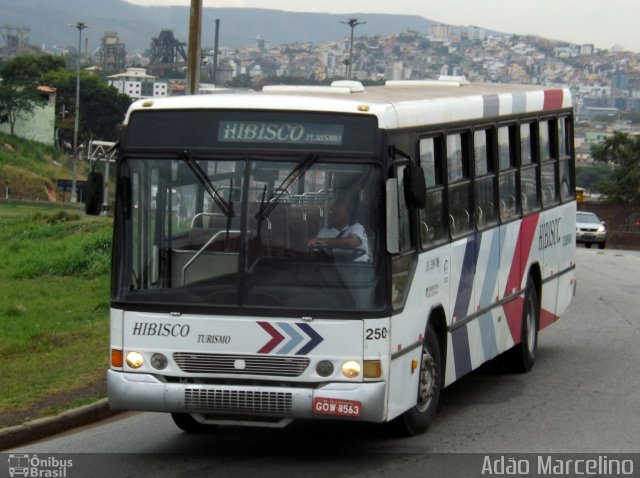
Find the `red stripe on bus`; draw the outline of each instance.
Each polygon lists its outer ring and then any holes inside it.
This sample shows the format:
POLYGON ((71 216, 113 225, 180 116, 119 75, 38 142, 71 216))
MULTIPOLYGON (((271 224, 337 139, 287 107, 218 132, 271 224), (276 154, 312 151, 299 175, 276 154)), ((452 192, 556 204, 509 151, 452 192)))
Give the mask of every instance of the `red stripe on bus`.
MULTIPOLYGON (((512 294, 521 290, 525 269, 536 233, 539 216, 539 213, 526 217, 522 220, 508 278, 503 296, 507 297, 512 294)), ((504 305, 504 310, 514 343, 519 343, 522 313, 523 297, 519 297, 518 299, 504 305)))
POLYGON ((546 327, 550 325, 558 319, 558 316, 549 311, 545 309, 541 308, 540 314, 540 318, 539 329, 541 330, 546 327))
POLYGON ((270 323, 266 322, 256 322, 261 327, 271 336, 271 340, 264 345, 257 353, 268 353, 272 351, 276 346, 284 340, 284 336, 277 331, 270 323))
POLYGON ((564 93, 562 89, 558 89, 554 90, 544 90, 544 100, 543 109, 545 110, 558 109, 562 108, 563 103, 563 99, 564 93))

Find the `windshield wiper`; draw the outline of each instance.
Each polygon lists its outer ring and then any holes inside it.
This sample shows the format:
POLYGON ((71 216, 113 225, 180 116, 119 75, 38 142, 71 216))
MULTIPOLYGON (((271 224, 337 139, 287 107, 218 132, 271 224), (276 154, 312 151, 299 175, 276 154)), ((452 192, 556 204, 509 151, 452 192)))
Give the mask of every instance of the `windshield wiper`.
POLYGON ((183 153, 183 158, 194 174, 218 207, 224 213, 227 218, 235 217, 235 215, 232 202, 227 202, 216 189, 205 172, 194 159, 190 150, 185 150, 183 153))
POLYGON ((318 157, 317 154, 309 153, 288 175, 275 190, 275 194, 270 198, 268 204, 266 201, 266 185, 264 191, 259 210, 255 215, 255 218, 260 221, 264 221, 278 205, 281 197, 287 192, 290 185, 294 182, 311 167, 318 157))

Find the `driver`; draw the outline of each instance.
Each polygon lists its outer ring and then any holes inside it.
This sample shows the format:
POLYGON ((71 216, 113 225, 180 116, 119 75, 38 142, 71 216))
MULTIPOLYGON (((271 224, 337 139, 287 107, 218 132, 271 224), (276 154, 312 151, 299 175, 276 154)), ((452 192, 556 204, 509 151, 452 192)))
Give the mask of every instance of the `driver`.
MULTIPOLYGON (((337 200, 332 203, 329 213, 329 227, 322 228, 315 237, 308 241, 308 246, 312 247, 317 246, 335 249, 349 250, 349 253, 354 252, 358 253, 353 260, 360 262, 365 262, 369 261, 368 248, 368 242, 365 227, 354 220, 355 212, 355 205, 344 200, 337 200)), ((341 251, 333 251, 334 254, 339 253, 340 255, 341 251)))

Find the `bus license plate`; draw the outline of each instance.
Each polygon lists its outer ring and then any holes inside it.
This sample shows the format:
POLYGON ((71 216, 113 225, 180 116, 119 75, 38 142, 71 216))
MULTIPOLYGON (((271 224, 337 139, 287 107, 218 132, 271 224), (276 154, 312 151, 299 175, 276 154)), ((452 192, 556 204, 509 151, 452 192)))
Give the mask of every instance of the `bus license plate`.
POLYGON ((361 416, 362 410, 362 403, 358 401, 354 401, 328 398, 322 397, 315 397, 313 404, 313 410, 315 414, 334 415, 340 416, 357 417, 361 416))

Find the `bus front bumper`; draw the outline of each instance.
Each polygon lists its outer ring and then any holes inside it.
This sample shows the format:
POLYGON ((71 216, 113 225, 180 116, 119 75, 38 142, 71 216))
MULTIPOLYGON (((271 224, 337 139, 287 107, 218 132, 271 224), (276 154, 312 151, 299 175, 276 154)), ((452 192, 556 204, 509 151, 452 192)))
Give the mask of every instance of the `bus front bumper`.
POLYGON ((205 417, 247 417, 247 422, 253 417, 267 417, 288 419, 305 419, 338 418, 378 423, 385 421, 385 382, 360 382, 356 383, 336 382, 318 384, 316 388, 304 387, 202 384, 166 382, 150 374, 120 372, 108 369, 107 378, 108 395, 111 408, 115 410, 135 410, 195 414, 205 417))

